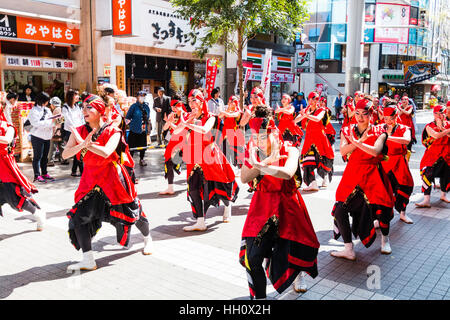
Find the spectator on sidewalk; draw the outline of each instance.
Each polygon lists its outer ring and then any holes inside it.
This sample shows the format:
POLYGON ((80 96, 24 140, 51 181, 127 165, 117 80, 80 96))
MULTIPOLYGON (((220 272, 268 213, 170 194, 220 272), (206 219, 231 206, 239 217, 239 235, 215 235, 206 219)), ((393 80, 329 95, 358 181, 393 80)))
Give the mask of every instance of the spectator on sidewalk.
POLYGON ((36 97, 31 86, 30 85, 26 85, 23 89, 23 93, 19 95, 19 101, 31 102, 35 102, 35 99, 36 97))
MULTIPOLYGON (((53 136, 50 142, 50 147, 48 157, 48 166, 54 166, 54 159, 55 145, 58 149, 58 159, 61 163, 62 159, 62 124, 63 118, 61 117, 55 120, 55 126, 53 132, 53 136)), ((50 102, 50 110, 52 111, 52 115, 54 116, 62 113, 61 106, 61 101, 57 96, 51 98, 49 104, 50 102)))
POLYGON ((342 95, 343 94, 339 92, 338 97, 337 96, 334 103, 336 118, 341 124, 341 120, 340 116, 342 107, 343 98, 342 95))
POLYGON ((211 92, 211 98, 207 103, 209 113, 215 115, 213 116, 218 116, 223 110, 224 112, 224 103, 222 99, 220 97, 220 89, 218 88, 214 88, 211 92))
MULTIPOLYGON (((71 128, 76 129, 76 128, 85 124, 84 117, 81 109, 78 104, 79 100, 79 94, 77 90, 70 89, 66 95, 66 101, 62 108, 62 114, 64 118, 63 133, 63 140, 67 143, 71 134, 71 128)), ((82 176, 83 170, 83 163, 73 156, 73 163, 71 172, 71 176, 76 177, 82 176), (77 174, 77 169, 79 169, 80 174, 77 174)))
MULTIPOLYGON (((171 113, 171 109, 170 104, 171 98, 165 95, 165 90, 162 86, 158 90, 158 96, 154 98, 154 103, 153 108, 156 113, 157 131, 157 142, 159 146, 165 145, 165 135, 168 133, 163 131, 162 129, 165 123, 164 119, 171 113)), ((147 115, 151 114, 149 111, 147 115)))
POLYGON ((302 92, 300 92, 297 96, 293 103, 295 109, 295 113, 297 113, 306 108, 307 104, 305 99, 304 98, 304 93, 302 92))
MULTIPOLYGON (((126 116, 126 123, 129 124, 129 128, 130 128, 127 142, 130 149, 141 147, 147 147, 147 136, 150 132, 149 127, 149 121, 150 109, 148 105, 145 101, 146 91, 140 91, 137 96, 138 100, 129 109, 126 116)), ((140 166, 147 166, 146 162, 144 160, 146 148, 139 151, 140 155, 140 166)), ((132 157, 134 155, 134 151, 129 150, 132 157)), ((159 97, 154 99, 159 101, 159 97)))
POLYGON ((31 137, 31 142, 33 150, 33 160, 32 162, 34 174, 34 181, 37 181, 41 183, 45 183, 48 181, 54 181, 55 179, 48 174, 47 170, 48 154, 50 146, 50 141, 53 135, 53 128, 55 127, 56 119, 49 119, 52 115, 51 110, 47 107, 50 100, 49 94, 42 92, 36 96, 35 105, 31 110, 28 119, 31 125, 30 133, 31 137))

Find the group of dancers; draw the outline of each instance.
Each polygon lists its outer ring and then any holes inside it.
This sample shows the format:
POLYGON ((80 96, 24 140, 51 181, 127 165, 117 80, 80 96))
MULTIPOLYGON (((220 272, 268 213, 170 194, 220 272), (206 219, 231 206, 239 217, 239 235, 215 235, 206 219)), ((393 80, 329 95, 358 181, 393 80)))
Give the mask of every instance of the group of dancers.
MULTIPOLYGON (((293 285, 295 292, 306 292, 305 275, 315 278, 318 274, 317 257, 320 245, 300 191, 302 185, 305 192, 321 192, 315 174, 322 178, 321 188, 326 188, 333 176, 335 131, 330 122, 331 114, 325 99, 316 92, 308 94, 308 106, 296 114, 289 95, 282 95, 282 106, 274 110, 265 101, 263 91, 255 86, 250 95, 251 104, 240 108, 239 97, 231 96, 224 110, 218 115, 210 114, 202 90, 194 89, 188 95, 189 113, 181 101, 174 99, 171 103, 172 110, 163 129, 171 132, 171 138, 165 150, 164 174, 169 186, 161 195, 173 195, 174 173, 181 174, 181 164, 185 163, 187 179, 187 196, 196 222, 183 228, 187 232, 207 230, 205 219, 209 207, 224 204, 223 222, 231 221, 231 204, 236 201, 239 191, 238 176, 253 194, 243 230, 239 260, 246 270, 251 299, 266 299, 267 276, 278 293, 293 285)), ((344 250, 331 252, 331 256, 356 260, 351 234, 369 248, 375 241, 377 227, 381 232, 381 254, 390 254, 389 229, 394 207, 399 213, 401 221, 410 224, 414 222, 405 212, 414 184, 408 164, 410 148, 415 136, 410 107, 406 102, 384 101, 383 107, 375 108, 373 97, 356 92, 354 98, 348 99, 344 109, 344 123, 340 132, 340 153, 347 165, 336 192, 336 201, 331 213, 334 223, 334 237, 344 239, 344 250)), ((68 266, 68 270, 93 270, 97 268, 92 249, 92 240, 104 221, 116 227, 118 244, 128 246, 131 227, 135 224, 144 237, 143 254, 152 254, 153 246, 149 225, 135 188, 134 163, 125 139, 125 121, 116 110, 113 101, 91 94, 83 98, 83 114, 86 124, 73 130, 62 156, 66 159, 75 156, 84 163, 84 171, 74 197, 75 204, 67 214, 70 241, 77 250, 82 249, 83 259, 78 263, 68 266)), ((450 102, 446 107, 439 105, 433 109, 434 120, 425 127, 421 138, 426 150, 420 165, 424 199, 417 207, 429 207, 432 184, 440 187, 442 201, 449 202, 446 195, 450 187, 450 102)), ((17 210, 32 212, 37 220, 37 229, 42 230, 46 222, 45 213, 31 196, 38 190, 19 170, 13 155, 16 131, 0 110, 0 206, 7 203, 17 210)))

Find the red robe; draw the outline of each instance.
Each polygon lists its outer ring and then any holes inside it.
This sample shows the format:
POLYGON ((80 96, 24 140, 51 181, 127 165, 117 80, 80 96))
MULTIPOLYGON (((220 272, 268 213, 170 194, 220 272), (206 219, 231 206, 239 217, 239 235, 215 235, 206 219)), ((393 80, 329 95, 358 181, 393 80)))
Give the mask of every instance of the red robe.
MULTIPOLYGON (((388 173, 392 171, 397 181, 401 185, 414 187, 414 182, 406 158, 407 151, 407 146, 403 144, 397 143, 387 139, 386 144, 388 148, 388 154, 387 152, 388 160, 386 161, 382 161, 381 163, 385 172, 388 173)), ((409 129, 406 125, 397 124, 395 130, 392 134, 393 137, 403 137, 404 133, 409 129)), ((388 129, 386 125, 380 125, 380 130, 384 132, 388 129)))
MULTIPOLYGON (((435 139, 429 136, 426 131, 427 127, 429 127, 437 132, 441 131, 438 127, 435 122, 431 122, 425 126, 423 133, 423 143, 427 148, 422 158, 420 164, 420 168, 422 172, 425 167, 430 167, 434 165, 438 160, 438 159, 442 157, 449 167, 450 165, 450 139, 447 135, 439 139, 435 139)), ((444 128, 446 129, 450 128, 450 122, 445 122, 444 128)))
MULTIPOLYGON (((317 122, 306 119, 302 119, 302 125, 305 130, 305 137, 303 146, 301 154, 306 155, 314 144, 320 156, 325 157, 329 159, 334 159, 334 152, 332 147, 325 133, 325 126, 322 120, 317 122)), ((316 108, 316 110, 310 115, 317 116, 320 112, 324 111, 324 117, 327 117, 325 108, 316 108)))
MULTIPOLYGON (((415 129, 412 117, 412 116, 410 113, 409 115, 402 113, 399 117, 401 121, 402 124, 408 126, 411 130, 411 135, 412 139, 415 139, 415 129)), ((412 109, 413 107, 410 105, 408 105, 405 109, 408 111, 412 109)))
MULTIPOLYGON (((214 141, 214 137, 210 131, 206 135, 190 130, 187 134, 183 148, 183 161, 186 163, 187 175, 188 180, 193 169, 197 166, 201 166, 205 180, 226 183, 233 183, 235 180, 235 175, 232 168, 214 141)), ((213 116, 209 115, 201 117, 201 125, 205 125, 208 119, 213 116)))
MULTIPOLYGON (((339 185, 336 192, 336 201, 345 202, 358 186, 362 189, 370 204, 374 204, 392 208, 394 205, 393 191, 387 176, 380 164, 383 159, 383 154, 376 157, 372 156, 358 148, 356 148, 349 157, 348 162, 339 185)), ((368 133, 368 139, 363 142, 372 147, 382 131, 380 126, 372 126, 368 133)), ((343 129, 344 137, 349 142, 346 136, 353 135, 355 139, 359 139, 356 134, 354 129, 357 125, 351 125, 343 129)))
MULTIPOLYGON (((97 185, 101 188, 112 205, 116 205, 120 204, 133 202, 137 194, 134 186, 125 168, 120 162, 118 154, 114 152, 107 158, 102 157, 90 151, 88 151, 83 158, 84 167, 83 174, 81 178, 79 186, 75 193, 75 203, 77 203, 97 185), (122 184, 118 172, 121 172, 127 186, 125 188, 122 184)), ((101 146, 105 146, 113 134, 122 132, 117 128, 110 125, 101 133, 95 143, 101 146)), ((82 138, 85 139, 89 133, 86 126, 84 125, 76 128, 82 138)))
MULTIPOLYGON (((16 162, 14 157, 14 153, 9 149, 8 145, 4 144, 0 144, 0 181, 4 183, 13 183, 19 186, 23 187, 28 194, 37 193, 38 191, 36 187, 29 181, 21 171, 18 166, 16 162)), ((5 136, 7 129, 11 127, 14 128, 13 125, 4 120, 0 120, 0 136, 5 136)), ((14 138, 15 140, 16 136, 15 134, 14 138)))
POLYGON ((281 112, 277 114, 277 116, 279 121, 278 124, 278 128, 280 132, 281 136, 283 136, 286 130, 289 130, 292 135, 294 136, 296 135, 301 137, 303 136, 303 132, 299 126, 294 122, 294 114, 288 114, 281 112))

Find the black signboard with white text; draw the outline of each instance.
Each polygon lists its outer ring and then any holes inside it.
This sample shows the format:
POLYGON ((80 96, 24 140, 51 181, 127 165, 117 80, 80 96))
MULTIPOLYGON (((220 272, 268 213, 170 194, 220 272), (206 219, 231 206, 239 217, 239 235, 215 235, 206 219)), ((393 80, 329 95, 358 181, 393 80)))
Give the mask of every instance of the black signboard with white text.
POLYGON ((17 38, 17 25, 16 18, 17 17, 8 15, 2 14, 0 14, 0 37, 15 38, 17 38))

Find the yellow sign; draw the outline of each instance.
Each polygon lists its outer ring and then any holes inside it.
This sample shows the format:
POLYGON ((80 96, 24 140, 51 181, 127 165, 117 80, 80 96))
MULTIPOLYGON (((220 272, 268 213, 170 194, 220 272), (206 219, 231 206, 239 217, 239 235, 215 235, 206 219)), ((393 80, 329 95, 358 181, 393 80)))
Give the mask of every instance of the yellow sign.
POLYGON ((125 73, 124 66, 116 66, 116 84, 119 90, 125 90, 125 73))
POLYGON ((106 77, 110 77, 111 73, 111 65, 109 64, 104 64, 103 76, 106 77))

